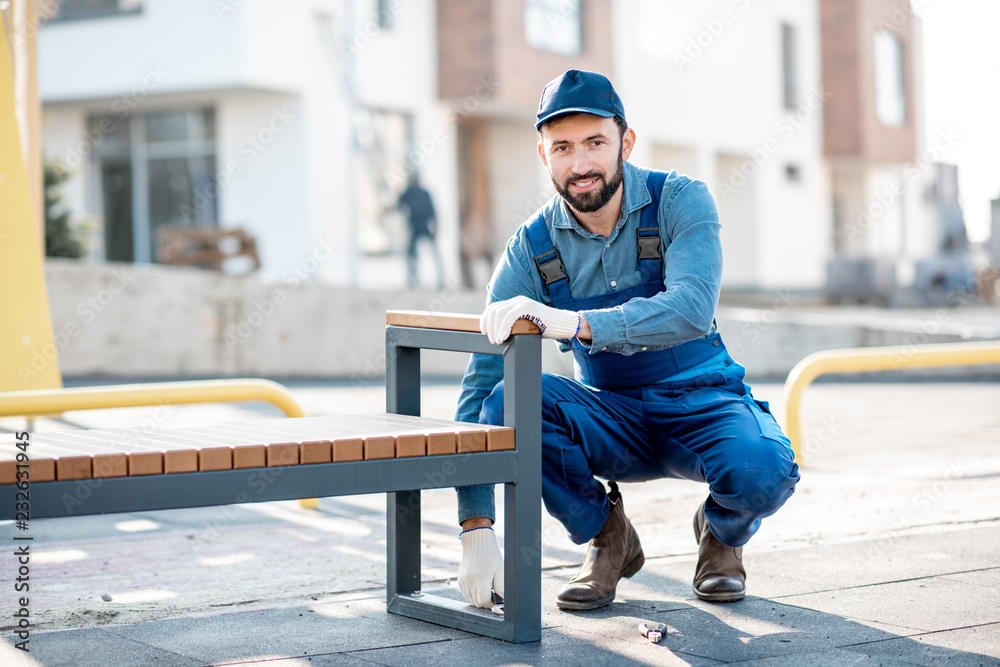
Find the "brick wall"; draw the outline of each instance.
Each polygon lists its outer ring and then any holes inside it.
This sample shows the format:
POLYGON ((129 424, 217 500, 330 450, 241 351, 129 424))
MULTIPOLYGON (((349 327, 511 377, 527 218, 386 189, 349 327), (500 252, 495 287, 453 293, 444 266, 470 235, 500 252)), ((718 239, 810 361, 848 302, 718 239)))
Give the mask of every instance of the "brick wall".
POLYGON ((915 21, 905 0, 821 0, 821 28, 823 85, 828 96, 824 110, 824 149, 828 158, 857 158, 874 163, 900 163, 912 160, 916 151, 916 118, 920 115, 919 100, 915 95, 915 21), (882 124, 876 115, 874 38, 878 30, 887 30, 899 39, 903 47, 904 67, 904 88, 906 99, 906 120, 900 127, 888 127, 882 124))
POLYGON ((582 3, 583 53, 571 56, 549 52, 529 46, 525 37, 525 0, 438 0, 437 8, 439 71, 439 92, 444 99, 476 95, 485 80, 495 83, 490 100, 498 107, 528 112, 536 109, 541 90, 548 81, 567 69, 573 68, 600 71, 612 76, 611 16, 610 0, 590 0, 582 3))
POLYGON ((869 66, 864 70, 863 82, 866 93, 862 114, 867 159, 878 163, 911 161, 916 153, 916 126, 914 119, 918 111, 915 105, 919 103, 914 94, 915 84, 914 45, 914 21, 906 0, 866 0, 860 4, 863 8, 860 50, 868 55, 869 66), (879 122, 875 110, 874 55, 874 34, 880 30, 887 30, 902 43, 906 116, 905 121, 900 127, 886 127, 879 122))
POLYGON ((822 0, 821 6, 822 81, 824 89, 828 96, 824 108, 824 150, 827 157, 860 155, 862 151, 860 127, 860 108, 859 55, 857 51, 858 25, 857 0, 822 0))
POLYGON ((437 19, 439 86, 439 96, 444 99, 461 97, 473 94, 480 83, 479 77, 494 71, 494 33, 492 0, 437 0, 437 19))

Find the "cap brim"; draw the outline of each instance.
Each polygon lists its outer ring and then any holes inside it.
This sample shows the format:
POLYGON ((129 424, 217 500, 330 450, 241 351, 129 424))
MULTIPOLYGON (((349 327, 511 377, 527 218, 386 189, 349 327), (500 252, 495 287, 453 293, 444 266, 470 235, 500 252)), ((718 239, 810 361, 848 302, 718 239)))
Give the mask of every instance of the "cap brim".
POLYGON ((549 114, 537 120, 535 125, 536 129, 546 122, 560 116, 577 113, 585 113, 598 116, 605 118, 615 117, 615 113, 602 109, 579 107, 572 108, 565 108, 549 114))

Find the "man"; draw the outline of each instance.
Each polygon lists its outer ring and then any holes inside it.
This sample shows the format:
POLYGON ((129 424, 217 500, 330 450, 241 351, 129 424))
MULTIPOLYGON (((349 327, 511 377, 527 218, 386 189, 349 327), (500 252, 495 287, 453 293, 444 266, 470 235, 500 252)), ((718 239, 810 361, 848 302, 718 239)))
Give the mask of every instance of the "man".
POLYGON ((417 284, 417 272, 418 242, 423 238, 429 243, 435 263, 439 289, 445 285, 443 263, 435 240, 436 214, 430 193, 420 185, 418 174, 414 172, 410 176, 407 187, 398 199, 397 208, 406 209, 410 235, 407 252, 408 272, 408 285, 415 288, 417 284))
MULTIPOLYGON (((539 325, 543 338, 554 338, 575 355, 577 380, 546 374, 542 377, 542 497, 547 511, 563 523, 574 543, 591 542, 582 568, 557 594, 557 607, 572 610, 594 609, 611 603, 620 577, 632 577, 645 562, 640 540, 625 513, 617 483, 670 477, 708 482, 709 495, 693 517, 699 556, 693 581, 694 594, 706 601, 736 601, 746 594, 742 547, 791 494, 799 477, 788 442, 763 402, 755 401, 743 381, 745 370, 730 357, 713 324, 722 267, 717 210, 705 184, 677 174, 642 171, 627 162, 635 142, 635 132, 627 126, 623 106, 609 79, 599 74, 571 69, 544 87, 537 116, 538 152, 558 194, 513 235, 490 283, 481 328, 495 344, 506 340, 516 319, 529 318, 539 325), (610 480, 609 493, 594 476, 610 480)), ((463 553, 458 585, 470 603, 490 607, 490 588, 503 595, 502 559, 491 527, 495 518, 493 486, 458 488, 463 553)), ((476 354, 467 368, 456 419, 500 425, 503 415, 502 359, 476 354)))

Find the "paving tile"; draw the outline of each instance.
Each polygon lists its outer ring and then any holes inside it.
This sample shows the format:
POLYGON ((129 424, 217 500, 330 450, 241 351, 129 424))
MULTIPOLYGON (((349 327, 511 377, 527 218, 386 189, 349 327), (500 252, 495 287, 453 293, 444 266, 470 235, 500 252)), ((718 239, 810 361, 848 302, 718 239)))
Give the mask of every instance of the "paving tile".
POLYGON ((349 602, 175 620, 114 627, 107 630, 119 636, 207 663, 221 663, 260 660, 265 656, 286 657, 320 654, 469 637, 466 633, 386 613, 384 601, 369 599, 349 602))
MULTIPOLYGON (((562 611, 556 607, 556 595, 564 583, 569 580, 572 574, 560 574, 553 577, 550 572, 543 575, 542 588, 542 623, 545 628, 568 627, 583 631, 592 631, 596 623, 605 619, 625 616, 643 620, 647 615, 666 611, 689 608, 690 604, 681 598, 667 594, 641 581, 640 574, 630 579, 624 579, 619 582, 615 600, 609 605, 598 609, 585 611, 562 611)), ((436 584, 422 588, 426 592, 455 600, 465 601, 453 580, 444 585, 436 584)))
MULTIPOLYGON (((28 658, 37 662, 24 661, 25 665, 39 664, 48 667, 84 667, 90 665, 112 665, 116 667, 142 667, 150 665, 161 665, 173 667, 197 667, 205 663, 172 651, 154 647, 133 639, 121 637, 108 629, 88 629, 33 633, 30 638, 28 658)), ((6 652, 2 652, 4 665, 18 665, 17 656, 7 663, 8 656, 6 652)))
POLYGON ((941 576, 945 580, 952 580, 982 586, 994 592, 1000 591, 1000 566, 982 570, 966 572, 962 572, 941 576))
POLYGON ((891 656, 870 656, 847 650, 835 649, 819 652, 787 655, 744 662, 739 664, 751 667, 833 667, 837 666, 866 667, 914 667, 918 664, 902 658, 891 656))
POLYGON ((829 614, 764 599, 748 597, 742 601, 728 604, 694 603, 687 609, 656 614, 652 619, 667 624, 669 631, 663 642, 673 650, 723 661, 741 661, 820 653, 851 644, 896 638, 897 634, 829 614))
POLYGON ((331 653, 327 654, 305 655, 298 657, 283 658, 279 657, 264 657, 263 662, 259 659, 247 662, 219 663, 227 667, 239 667, 243 666, 264 667, 373 667, 376 663, 354 655, 341 653, 331 653))
MULTIPOLYGON (((1000 622, 1000 598, 995 587, 984 586, 981 582, 997 580, 994 571, 979 573, 977 583, 968 583, 948 577, 936 577, 781 598, 783 603, 792 604, 834 615, 862 621, 873 621, 929 631, 948 630, 982 624, 1000 622)), ((976 581, 975 573, 968 573, 965 577, 976 581)))
POLYGON ((442 665, 459 663, 464 667, 474 667, 500 665, 575 665, 591 667, 617 667, 623 665, 716 665, 718 661, 677 652, 663 644, 654 644, 639 636, 637 629, 619 635, 560 628, 542 631, 542 641, 516 645, 496 640, 479 637, 450 642, 439 642, 366 651, 354 654, 381 665, 408 667, 412 665, 442 665))
POLYGON ((980 665, 994 667, 1000 665, 1000 623, 918 635, 903 639, 890 640, 869 645, 850 647, 850 650, 875 657, 900 656, 917 665, 937 665, 943 663, 965 665, 980 665))
POLYGON ((997 526, 977 529, 954 529, 938 533, 869 539, 817 547, 760 553, 747 546, 744 553, 744 560, 748 575, 748 589, 754 594, 767 597, 777 597, 954 573, 992 567, 1000 569, 1000 552, 997 548, 997 526))

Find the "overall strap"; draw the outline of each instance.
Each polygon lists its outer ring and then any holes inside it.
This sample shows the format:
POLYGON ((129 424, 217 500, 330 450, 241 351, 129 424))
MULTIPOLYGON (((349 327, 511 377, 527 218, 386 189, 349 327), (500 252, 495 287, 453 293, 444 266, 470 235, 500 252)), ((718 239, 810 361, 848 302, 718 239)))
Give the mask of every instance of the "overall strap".
POLYGON ((554 303, 564 301, 572 298, 569 288, 569 281, 560 257, 553 245, 545 223, 544 215, 540 214, 526 225, 526 232, 532 254, 541 278, 544 292, 550 295, 554 303))
POLYGON ((645 182, 652 198, 651 202, 642 209, 639 226, 636 233, 638 250, 637 257, 637 267, 640 271, 642 282, 648 282, 662 280, 662 245, 660 241, 658 214, 660 199, 667 173, 651 170, 645 182))

